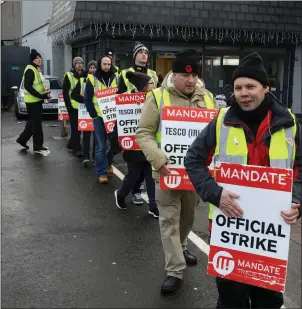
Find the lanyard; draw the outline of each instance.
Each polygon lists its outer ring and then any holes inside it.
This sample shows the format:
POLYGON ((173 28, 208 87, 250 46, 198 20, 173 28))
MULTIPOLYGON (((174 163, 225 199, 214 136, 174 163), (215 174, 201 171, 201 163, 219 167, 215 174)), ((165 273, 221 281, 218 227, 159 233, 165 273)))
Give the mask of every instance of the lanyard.
POLYGON ((102 77, 102 81, 104 85, 108 88, 110 87, 110 79, 109 77, 108 84, 109 85, 106 84, 103 78, 102 77))

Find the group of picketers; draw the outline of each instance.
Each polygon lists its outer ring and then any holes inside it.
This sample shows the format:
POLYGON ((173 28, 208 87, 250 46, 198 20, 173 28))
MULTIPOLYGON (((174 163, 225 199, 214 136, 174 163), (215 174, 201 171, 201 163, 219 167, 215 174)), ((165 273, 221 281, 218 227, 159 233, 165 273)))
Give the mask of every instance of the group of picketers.
MULTIPOLYGON (((101 184, 108 184, 108 176, 113 173, 112 164, 114 156, 122 151, 117 140, 117 128, 110 134, 106 133, 102 113, 97 102, 96 94, 98 90, 117 87, 117 94, 141 92, 146 92, 146 98, 135 136, 141 150, 123 151, 123 159, 127 162, 128 172, 121 185, 114 193, 115 202, 119 209, 126 210, 128 206, 124 200, 131 191, 135 205, 143 203, 140 193, 141 182, 145 179, 149 203, 149 213, 159 219, 160 233, 165 256, 165 268, 167 275, 161 287, 161 292, 165 294, 173 293, 180 288, 186 265, 196 265, 198 261, 196 257, 188 251, 187 238, 193 226, 196 207, 201 199, 210 204, 209 219, 209 232, 214 207, 219 207, 225 216, 237 218, 243 216, 243 211, 236 201, 237 195, 218 184, 208 169, 214 155, 222 162, 241 162, 245 164, 266 167, 275 167, 275 163, 294 171, 294 177, 291 210, 281 211, 281 216, 287 224, 294 224, 300 216, 302 165, 300 143, 300 126, 293 114, 269 92, 269 80, 261 57, 255 52, 243 58, 233 74, 234 94, 229 108, 221 108, 217 115, 199 135, 187 151, 184 164, 195 190, 161 190, 159 183, 160 176, 170 176, 169 159, 160 147, 162 139, 161 133, 162 111, 164 107, 171 106, 189 108, 218 109, 212 93, 207 90, 200 76, 201 72, 200 54, 191 48, 177 54, 170 71, 159 85, 157 74, 148 67, 149 52, 146 46, 137 41, 133 50, 133 67, 120 71, 113 63, 113 53, 109 51, 97 61, 88 62, 88 75, 83 72, 84 60, 79 57, 73 58, 73 69, 65 74, 63 86, 64 99, 70 118, 71 136, 67 146, 75 156, 84 156, 84 164, 94 159, 97 178, 101 184), (85 104, 88 112, 93 121, 95 146, 91 157, 90 153, 90 133, 84 132, 82 138, 77 126, 79 104, 85 104), (292 134, 291 144, 284 137, 289 130, 292 134), (233 140, 234 135, 240 137, 240 148, 233 140)), ((216 278, 219 297, 216 308, 280 308, 283 304, 283 297, 282 293, 222 278, 216 278)), ((29 119, 25 130, 16 141, 25 148, 32 133, 34 136, 34 150, 44 151, 42 138, 36 136, 39 120, 35 118, 40 109, 41 101, 48 95, 41 85, 37 69, 41 56, 36 52, 31 55, 31 64, 25 69, 25 101, 28 107, 29 119)))
MULTIPOLYGON (((133 54, 133 66, 127 69, 120 71, 118 67, 113 64, 113 54, 110 49, 97 61, 90 61, 88 64, 88 74, 83 71, 84 62, 82 58, 76 56, 73 60, 73 69, 65 74, 63 85, 63 95, 65 104, 69 115, 71 131, 71 135, 67 147, 77 157, 84 157, 83 162, 85 165, 94 160, 97 178, 101 184, 108 184, 108 176, 113 174, 112 164, 114 156, 121 152, 122 150, 117 141, 117 125, 111 134, 107 135, 104 123, 102 112, 98 104, 96 93, 98 90, 102 90, 110 88, 117 88, 117 94, 128 93, 142 92, 146 93, 154 88, 158 87, 158 78, 156 72, 148 68, 149 54, 148 48, 139 42, 134 45, 133 54), (93 130, 94 140, 93 155, 90 154, 90 148, 91 132, 87 131, 83 131, 83 136, 81 139, 81 131, 78 130, 78 110, 79 104, 84 104, 90 116, 93 120, 94 132, 93 130), (108 144, 107 139, 109 139, 109 149, 108 144)), ((149 213, 158 219, 158 209, 155 200, 155 185, 152 176, 152 170, 142 151, 136 150, 123 151, 123 156, 128 168, 128 173, 124 179, 120 188, 115 193, 115 197, 117 202, 117 206, 122 209, 126 209, 125 199, 131 191, 132 193, 132 200, 136 205, 145 203, 141 196, 141 186, 145 179, 149 202, 149 213)))

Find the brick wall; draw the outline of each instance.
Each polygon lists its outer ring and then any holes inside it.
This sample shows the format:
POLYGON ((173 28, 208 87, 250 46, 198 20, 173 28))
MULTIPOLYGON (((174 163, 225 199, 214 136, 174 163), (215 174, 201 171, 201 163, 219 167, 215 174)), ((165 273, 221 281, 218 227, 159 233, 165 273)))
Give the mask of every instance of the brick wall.
POLYGON ((204 1, 108 1, 77 1, 74 18, 78 20, 93 20, 123 22, 142 24, 149 23, 153 24, 176 25, 185 25, 203 27, 246 29, 302 32, 302 2, 286 1, 243 1, 241 2, 231 1, 224 2, 204 1))

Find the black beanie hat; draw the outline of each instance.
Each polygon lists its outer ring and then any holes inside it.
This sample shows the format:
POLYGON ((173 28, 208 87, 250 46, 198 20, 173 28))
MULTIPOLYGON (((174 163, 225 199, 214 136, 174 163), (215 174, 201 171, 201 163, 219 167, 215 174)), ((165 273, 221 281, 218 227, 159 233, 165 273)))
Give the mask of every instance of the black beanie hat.
POLYGON ((106 49, 105 56, 113 57, 113 51, 110 49, 106 49))
POLYGON ((41 54, 37 52, 37 51, 36 49, 32 49, 30 55, 30 61, 33 62, 38 56, 42 58, 41 54))
POLYGON ((177 54, 175 59, 173 63, 172 69, 173 73, 189 73, 200 74, 201 72, 201 68, 200 55, 196 50, 192 49, 187 49, 177 54))
POLYGON ((244 77, 253 79, 258 81, 265 86, 269 85, 269 81, 267 72, 264 66, 263 60, 259 54, 255 52, 248 55, 241 60, 239 66, 234 70, 232 78, 233 82, 233 84, 235 80, 240 77, 244 77))
POLYGON ((126 74, 126 78, 136 87, 138 91, 142 91, 144 87, 148 84, 151 79, 151 77, 146 74, 138 72, 136 72, 128 71, 126 74))

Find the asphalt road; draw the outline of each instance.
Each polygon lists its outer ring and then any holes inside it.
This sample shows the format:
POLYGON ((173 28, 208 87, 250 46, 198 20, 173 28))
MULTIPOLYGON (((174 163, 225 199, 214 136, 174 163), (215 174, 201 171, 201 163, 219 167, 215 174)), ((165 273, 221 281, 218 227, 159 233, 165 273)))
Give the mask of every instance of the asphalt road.
MULTIPOLYGON (((108 186, 102 186, 98 184, 93 168, 83 168, 80 160, 71 156, 66 150, 67 139, 59 139, 59 129, 57 120, 44 120, 43 125, 46 145, 52 150, 48 157, 41 157, 33 154, 32 150, 23 153, 15 140, 26 123, 16 121, 12 112, 4 112, 2 116, 2 283, 2 308, 129 308, 215 308, 217 296, 214 278, 206 275, 207 255, 190 242, 189 247, 190 251, 198 256, 199 264, 186 270, 181 291, 172 296, 164 297, 160 294, 160 286, 165 277, 164 261, 159 232, 158 221, 149 215, 147 205, 135 206, 129 201, 129 211, 121 211, 115 206, 113 193, 122 181, 114 175, 108 186)), ((285 304, 287 308, 301 308, 301 230, 301 225, 297 225, 291 241, 285 304)), ((202 204, 198 209, 194 228, 194 232, 206 242, 207 208, 202 204)), ((120 157, 116 157, 114 164, 121 172, 125 173, 125 166, 120 157)))

